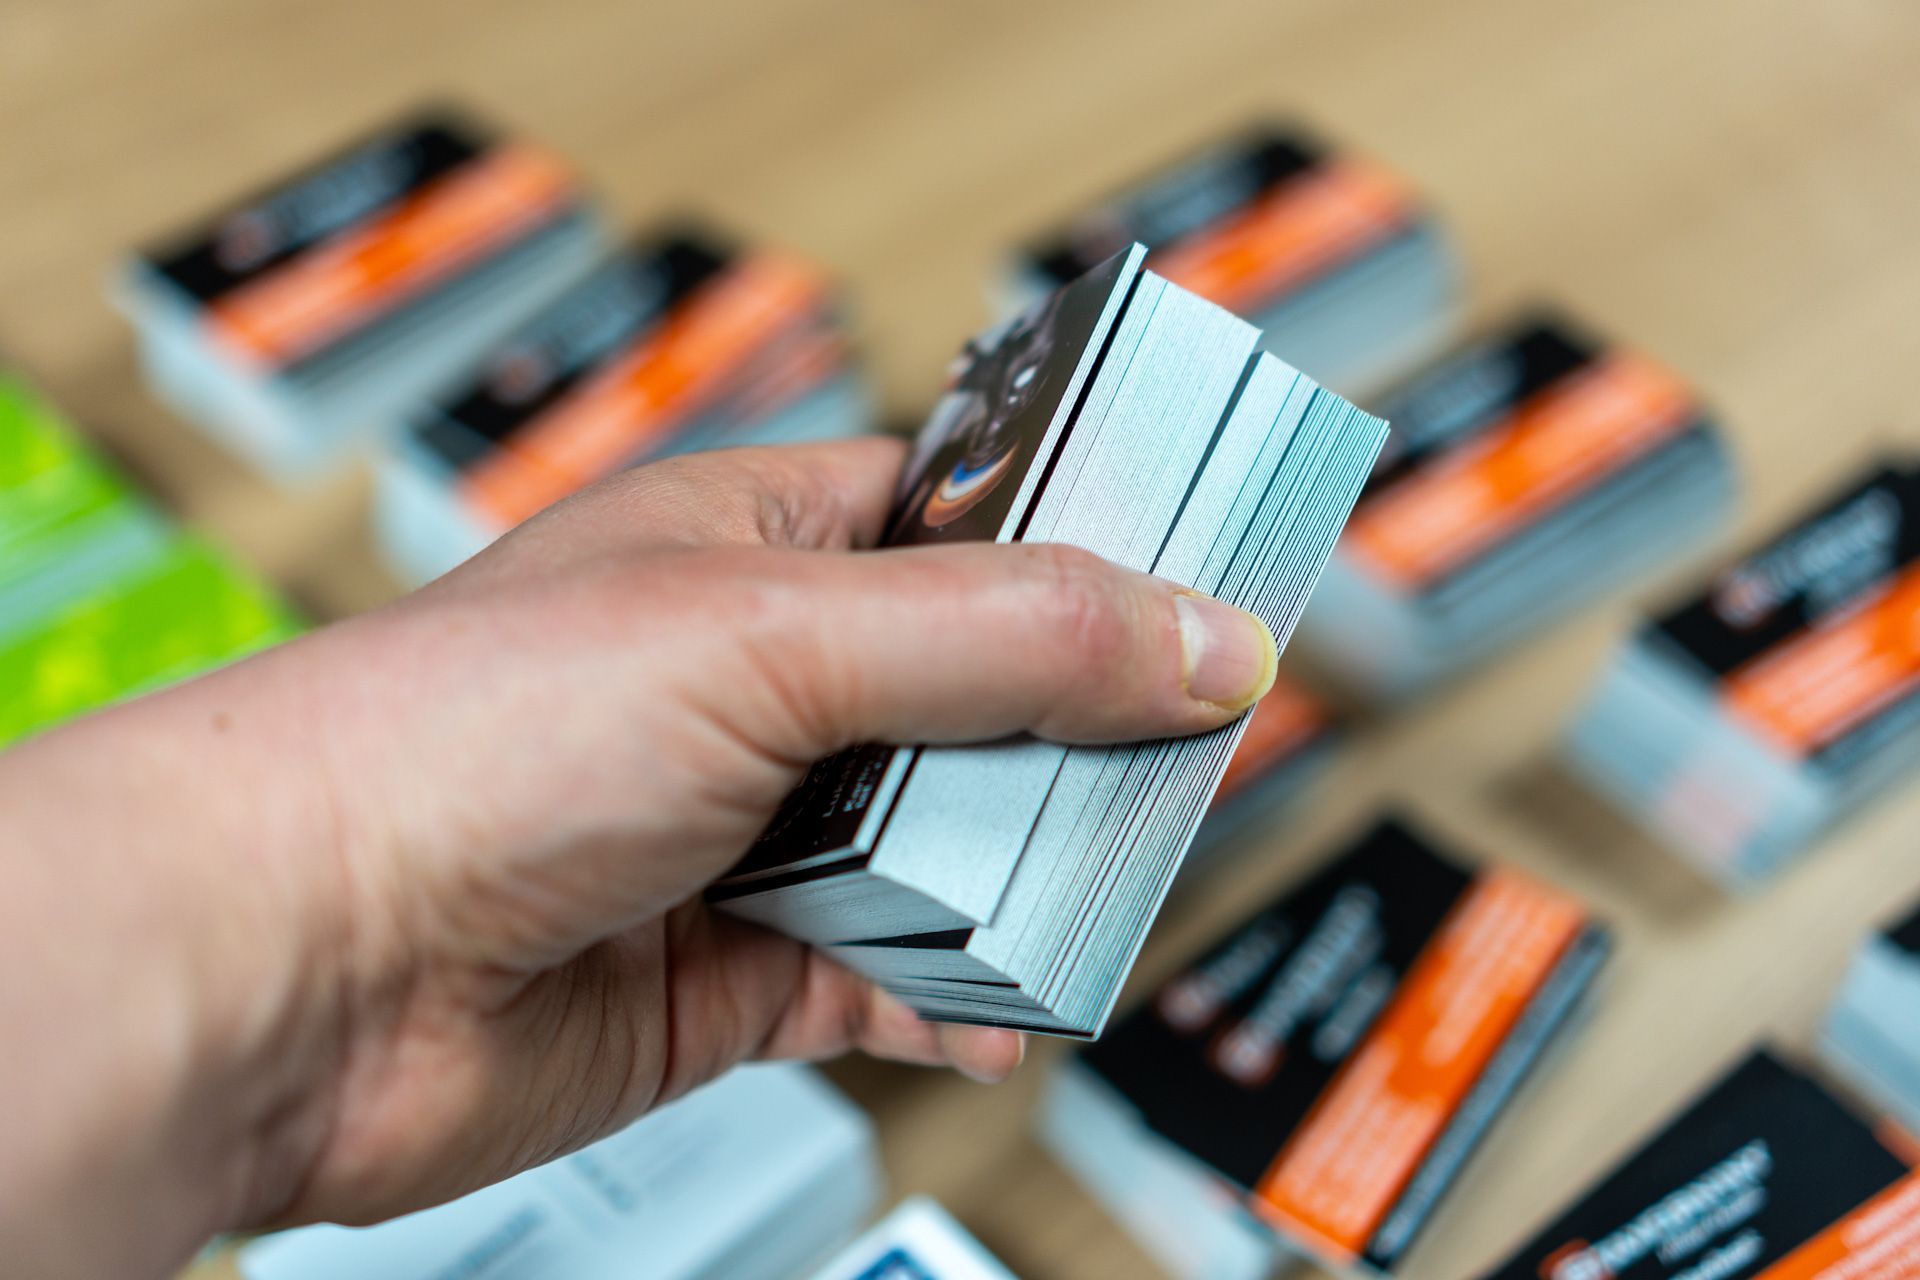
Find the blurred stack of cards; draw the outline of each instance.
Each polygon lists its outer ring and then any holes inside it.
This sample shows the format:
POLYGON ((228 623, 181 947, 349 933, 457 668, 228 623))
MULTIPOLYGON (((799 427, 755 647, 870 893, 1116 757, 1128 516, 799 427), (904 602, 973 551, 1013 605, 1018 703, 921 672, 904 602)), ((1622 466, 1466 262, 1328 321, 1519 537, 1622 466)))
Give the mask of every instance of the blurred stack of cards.
POLYGON ((1570 1027, 1610 950, 1608 935, 1581 906, 1546 886, 1501 868, 1472 872, 1400 822, 1388 819, 1302 884, 1249 917, 1102 1039, 1067 1062, 1050 1084, 1041 1119, 1043 1140, 1130 1232, 1177 1277, 1211 1280, 1262 1277, 1293 1252, 1382 1272, 1393 1270, 1524 1080, 1570 1027))
POLYGON ((908 1199, 815 1275, 812 1280, 1015 1280, 1012 1274, 992 1256, 932 1198, 920 1196, 908 1199))
POLYGON ((1332 709, 1312 692, 1282 674, 1266 697, 1254 709, 1241 742, 1231 758, 1182 870, 1199 872, 1225 858, 1237 846, 1268 830, 1316 779, 1337 747, 1342 728, 1332 709))
MULTIPOLYGON (((1137 245, 970 345, 917 443, 886 540, 893 545, 975 539, 1069 543, 1222 599, 1258 615, 1284 644, 1379 448, 1385 427, 1279 361, 1256 353, 1257 330, 1141 267, 1146 249, 1137 245)), ((822 946, 929 1017, 1083 1036, 1097 1034, 1246 726, 1246 719, 1196 738, 1119 747, 1066 747, 1030 740, 951 748, 862 747, 817 766, 713 896, 724 908, 822 946)))
POLYGON ((1761 1051, 1733 1070, 1573 1206, 1487 1275, 1489 1280, 1903 1280, 1920 1273, 1920 1178, 1864 1123, 1844 1109, 1815 1082, 1761 1051))
POLYGON ((258 1240, 241 1248, 238 1267, 245 1280, 423 1280, 426 1276, 500 1280, 629 1280, 784 1280, 804 1274, 852 1237, 874 1208, 882 1181, 868 1117, 805 1067, 771 1064, 738 1068, 614 1135, 575 1153, 444 1205, 369 1228, 307 1227, 258 1240))
POLYGON ((0 371, 0 745, 99 706, 179 680, 291 635, 298 625, 273 591, 207 541, 176 528, 123 481, 48 404, 13 376, 0 371))
POLYGON ((1418 375, 1379 403, 1395 430, 1300 633, 1305 651, 1356 692, 1378 700, 1403 695, 1478 661, 1635 574, 1671 563, 1720 523, 1732 501, 1732 474, 1722 441, 1692 394, 1672 373, 1639 353, 1594 339, 1562 318, 1535 314, 1465 347, 1418 375))
POLYGON ((1433 352, 1454 323, 1459 285, 1455 260, 1437 223, 1401 178, 1372 160, 1334 150, 1296 129, 1262 126, 1223 140, 1116 195, 1028 248, 1014 263, 1012 296, 1023 302, 1072 280, 1135 240, 1151 248, 1150 266, 1172 282, 1234 311, 1264 331, 1263 347, 1324 384, 1348 394, 1362 394, 1433 352))
POLYGON ((727 445, 786 443, 866 432, 874 426, 866 389, 854 368, 836 293, 824 272, 786 252, 743 249, 701 228, 674 228, 641 238, 604 261, 489 353, 459 382, 413 412, 410 423, 381 462, 376 522, 380 544, 401 579, 417 584, 444 572, 532 513, 617 469, 666 454, 727 445))
POLYGON ((1716 576, 1700 594, 1639 630, 1616 656, 1569 734, 1568 754, 1573 770, 1665 841, 1729 887, 1749 888, 1777 871, 1823 830, 1920 765, 1920 468, 1903 462, 1882 464, 1782 534, 1716 576))
POLYGON ((1900 921, 1869 936, 1856 953, 1822 1027, 1817 1046, 1823 1061, 1873 1105, 1889 1114, 1912 1134, 1920 1135, 1920 907, 1900 921))
POLYGON ((501 136, 457 110, 435 108, 393 122, 340 152, 137 255, 124 274, 119 301, 138 332, 143 368, 154 391, 189 420, 255 464, 283 479, 305 478, 340 460, 358 443, 394 428, 399 413, 436 389, 572 280, 601 252, 602 239, 578 179, 566 163, 540 145, 501 136))

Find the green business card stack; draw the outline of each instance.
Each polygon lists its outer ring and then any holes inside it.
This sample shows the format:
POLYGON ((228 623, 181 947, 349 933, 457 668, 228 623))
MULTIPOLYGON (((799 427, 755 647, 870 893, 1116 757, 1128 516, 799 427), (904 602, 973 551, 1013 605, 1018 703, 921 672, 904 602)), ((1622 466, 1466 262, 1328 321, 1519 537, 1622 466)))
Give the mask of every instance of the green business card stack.
POLYGON ((206 540, 172 525, 91 449, 48 403, 17 378, 0 371, 0 745, 85 711, 188 677, 294 634, 299 624, 271 588, 206 540))

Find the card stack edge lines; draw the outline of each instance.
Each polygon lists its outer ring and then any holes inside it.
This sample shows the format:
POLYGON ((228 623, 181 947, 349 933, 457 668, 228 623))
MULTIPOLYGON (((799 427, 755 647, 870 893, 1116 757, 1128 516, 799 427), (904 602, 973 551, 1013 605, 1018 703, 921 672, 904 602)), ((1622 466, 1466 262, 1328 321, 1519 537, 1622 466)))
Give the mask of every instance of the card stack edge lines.
POLYGON ((302 482, 336 467, 367 442, 397 428, 401 410, 433 391, 577 276, 603 251, 603 233, 582 181, 563 160, 539 144, 506 135, 461 109, 438 103, 393 119, 333 153, 130 257, 113 284, 114 299, 136 329, 142 373, 157 396, 214 439, 280 481, 302 482))
MULTIPOLYGON (((956 364, 954 384, 934 408, 908 462, 886 540, 937 543, 952 538, 1008 542, 1018 538, 1052 456, 1089 389, 1089 377, 1119 338, 1118 364, 1136 349, 1148 309, 1134 313, 1139 322, 1117 334, 1119 316, 1139 277, 1140 253, 1121 256, 1050 298, 1046 306, 997 327, 969 344, 956 364), (1054 345, 1065 341, 1069 359, 1054 358, 1054 345)), ((710 895, 738 914, 761 919, 811 941, 832 941, 835 932, 807 933, 807 895, 830 893, 839 898, 851 872, 856 890, 849 912, 866 919, 875 904, 858 900, 863 892, 896 912, 911 911, 924 928, 965 928, 989 915, 1005 878, 974 894, 988 902, 969 915, 914 890, 950 868, 909 848, 896 856, 893 870, 871 868, 877 841, 910 770, 927 751, 874 745, 850 750, 812 768, 753 846, 710 895)), ((984 768, 997 769, 1000 746, 967 749, 985 758, 984 768)), ((1051 781, 1045 778, 1019 797, 1036 805, 1051 781)), ((995 816, 966 805, 962 810, 978 824, 995 816)))
POLYGON ((991 1254, 935 1200, 922 1194, 906 1199, 814 1275, 810 1280, 1015 1280, 1014 1275, 991 1254))
MULTIPOLYGON (((927 1015, 981 1021, 972 1006, 980 998, 1002 1010, 988 1021, 1063 1034, 1096 1034, 1245 728, 1246 717, 1227 728, 1187 740, 1110 748, 1045 748, 1054 778, 991 923, 938 946, 835 945, 835 956, 883 981, 927 1015), (1020 983, 1022 994, 1009 1003, 975 987, 1009 981, 1020 983), (1106 855, 1109 849, 1122 854, 1116 867, 1106 855)), ((1261 502, 1240 504, 1256 517, 1244 527, 1255 529, 1263 514, 1278 535, 1287 519, 1305 514, 1309 533, 1322 542, 1291 575, 1271 571, 1284 535, 1268 538, 1265 563, 1239 566, 1220 543, 1243 545, 1233 521, 1215 547, 1203 549, 1205 521, 1178 527, 1154 571, 1251 609, 1284 639, 1338 524, 1321 513, 1301 511, 1301 488, 1288 488, 1285 475, 1263 489, 1261 502), (1193 563, 1204 563, 1197 577, 1184 572, 1193 563), (1255 598, 1263 577, 1272 589, 1255 598), (1183 541, 1192 558, 1179 564, 1183 541)), ((1322 427, 1317 443, 1326 447, 1340 413, 1304 414, 1303 431, 1322 427)), ((1266 405, 1279 395, 1276 361, 1261 370, 1274 373, 1266 405)), ((1259 404, 1259 374, 1247 389, 1246 402, 1259 404)), ((1348 491, 1331 504, 1339 511, 1358 483, 1354 475, 1348 491)), ((1204 512, 1205 476, 1195 494, 1195 506, 1204 512)), ((1307 397, 1285 396, 1289 403, 1328 395, 1318 391, 1307 397)))
POLYGON ((1858 947, 1816 1037, 1816 1050, 1822 1063, 1851 1090, 1901 1125, 1909 1134, 1920 1138, 1920 905, 1902 919, 1869 935, 1858 947))
POLYGON ((534 512, 626 466, 698 449, 802 442, 868 433, 874 429, 874 409, 843 321, 841 293, 822 268, 786 250, 747 246, 697 223, 682 221, 648 230, 603 259, 433 397, 409 409, 404 427, 376 459, 375 539, 394 574, 413 586, 440 575, 534 512))
POLYGON ((1137 1240, 1181 1280, 1253 1280, 1292 1255, 1378 1272, 1392 1272, 1440 1206, 1484 1138, 1547 1057, 1568 1039, 1610 951, 1610 934, 1583 909, 1559 892, 1501 868, 1471 871, 1396 818, 1380 823, 1310 876, 1246 918, 1095 1043, 1065 1061, 1049 1081, 1038 1119, 1041 1140, 1137 1240), (1434 1002, 1432 993, 1472 978, 1476 1001, 1434 1002))
POLYGON ((1337 149, 1296 125, 1263 121, 1235 131, 1113 194, 1015 254, 1006 274, 1005 304, 1016 308, 1072 279, 1133 240, 1150 247, 1149 268, 1240 315, 1263 331, 1263 346, 1323 384, 1347 396, 1366 394, 1435 352, 1455 325, 1461 290, 1459 263, 1437 219, 1400 177, 1372 159, 1337 149))
POLYGON ((1337 750, 1345 732, 1341 718, 1323 700, 1282 672, 1265 698, 1254 709, 1182 867, 1182 882, 1232 860, 1232 855, 1271 826, 1278 816, 1285 814, 1312 786, 1337 750))
POLYGON ((743 1066, 575 1153, 442 1205, 370 1227, 304 1226, 241 1245, 236 1266, 244 1280, 417 1280, 425 1276, 485 1276, 489 1280, 624 1280, 643 1259, 645 1275, 661 1280, 789 1280, 820 1265, 857 1234, 878 1203, 883 1177, 869 1117, 812 1070, 792 1063, 743 1066))
POLYGON ((1884 459, 1773 538, 1714 575, 1704 588, 1641 625, 1617 650, 1568 730, 1562 753, 1571 773, 1715 881, 1735 891, 1758 887, 1803 853, 1820 834, 1914 771, 1920 758, 1920 655, 1896 639, 1920 624, 1920 462, 1884 459))
POLYGON ((1645 1280, 1810 1280, 1846 1276, 1911 1277, 1920 1249, 1920 1177, 1871 1124, 1849 1111, 1815 1081, 1763 1048, 1736 1065, 1482 1279, 1487 1280, 1595 1280, 1616 1275, 1645 1280))
MULTIPOLYGON (((1385 426, 1256 348, 1253 328, 1141 267, 1139 245, 979 341, 932 417, 909 466, 891 541, 941 541, 964 536, 1068 543, 1218 597, 1260 616, 1284 645, 1385 433, 1385 426)), ((1071 748, 1030 739, 962 748, 866 749, 817 767, 747 858, 712 894, 725 909, 823 946, 930 1016, 1082 1036, 1096 1034, 1245 727, 1246 719, 1197 738, 1117 748, 1071 748)))
POLYGON ((1698 547, 1724 522, 1731 508, 1735 476, 1721 433, 1695 394, 1670 371, 1637 351, 1592 335, 1564 316, 1536 307, 1456 349, 1375 402, 1396 428, 1300 630, 1302 652, 1351 693, 1377 703, 1403 698, 1477 665, 1601 595, 1698 547))

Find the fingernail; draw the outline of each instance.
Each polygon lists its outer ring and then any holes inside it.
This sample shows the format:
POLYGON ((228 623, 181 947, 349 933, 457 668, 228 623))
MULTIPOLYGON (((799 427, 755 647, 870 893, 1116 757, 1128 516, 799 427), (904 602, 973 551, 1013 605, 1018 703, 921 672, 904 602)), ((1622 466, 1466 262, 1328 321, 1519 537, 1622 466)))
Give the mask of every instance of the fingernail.
POLYGON ((1174 596, 1183 650, 1185 688, 1191 698, 1237 711, 1252 705, 1271 688, 1277 673, 1277 648, 1265 624, 1252 615, 1204 595, 1184 593, 1174 596))

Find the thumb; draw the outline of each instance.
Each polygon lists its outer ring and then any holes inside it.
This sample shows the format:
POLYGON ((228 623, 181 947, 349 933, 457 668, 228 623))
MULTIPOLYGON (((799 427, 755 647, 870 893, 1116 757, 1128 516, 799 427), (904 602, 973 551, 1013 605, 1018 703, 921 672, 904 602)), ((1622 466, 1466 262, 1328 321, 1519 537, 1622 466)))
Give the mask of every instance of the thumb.
POLYGON ((1068 546, 975 544, 846 555, 776 554, 781 584, 737 636, 751 658, 749 678, 734 685, 736 724, 776 757, 803 762, 867 740, 906 743, 978 741, 1024 732, 1062 741, 1111 741, 1192 734, 1225 724, 1267 693, 1276 675, 1275 640, 1260 619, 1229 605, 1068 546))

